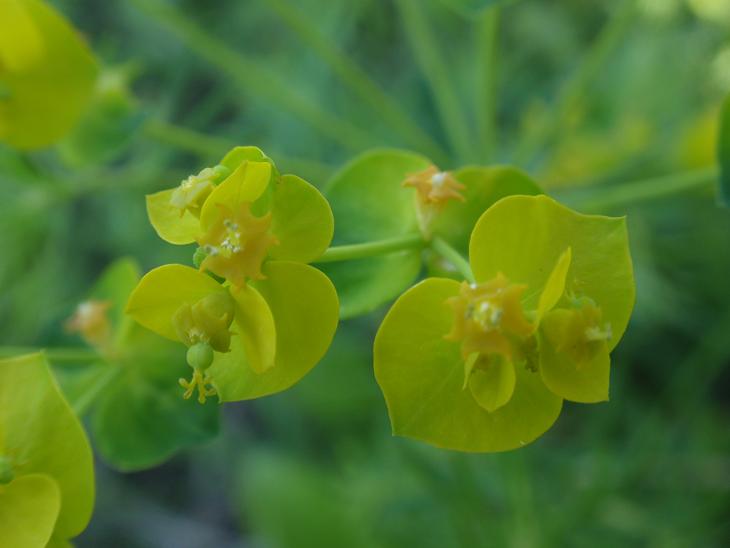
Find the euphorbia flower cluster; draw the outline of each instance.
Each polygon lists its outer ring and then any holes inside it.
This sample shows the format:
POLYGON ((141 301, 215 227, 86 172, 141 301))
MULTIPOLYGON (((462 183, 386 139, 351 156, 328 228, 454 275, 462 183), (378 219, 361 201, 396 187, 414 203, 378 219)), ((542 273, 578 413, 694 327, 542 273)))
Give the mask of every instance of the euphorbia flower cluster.
POLYGON ((197 389, 199 402, 214 394, 227 401, 252 398, 282 390, 299 380, 323 356, 333 336, 338 316, 338 301, 333 285, 323 273, 307 264, 325 252, 332 238, 333 218, 328 203, 314 187, 295 175, 280 175, 271 160, 255 147, 236 147, 218 164, 184 180, 178 187, 148 196, 148 211, 151 223, 163 239, 176 245, 198 243, 194 261, 199 268, 169 264, 148 272, 131 296, 126 310, 141 324, 188 347, 188 362, 193 369, 192 380, 179 380, 189 398, 197 389))
POLYGON ((375 373, 386 397, 394 432, 448 448, 469 451, 501 451, 527 444, 548 429, 558 417, 563 399, 589 403, 608 399, 609 353, 624 332, 633 306, 634 285, 624 220, 578 214, 543 196, 510 196, 499 201, 482 215, 472 233, 469 250, 474 281, 460 283, 446 278, 428 278, 403 294, 389 311, 377 335, 375 346, 375 373))

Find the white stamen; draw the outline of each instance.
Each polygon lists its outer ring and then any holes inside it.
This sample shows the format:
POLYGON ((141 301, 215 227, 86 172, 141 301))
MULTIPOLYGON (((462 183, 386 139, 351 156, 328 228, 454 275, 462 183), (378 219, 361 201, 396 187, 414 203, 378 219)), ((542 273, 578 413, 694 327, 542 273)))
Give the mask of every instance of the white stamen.
POLYGON ((447 174, 444 172, 439 172, 431 176, 431 182, 433 186, 438 188, 442 187, 445 182, 447 174))

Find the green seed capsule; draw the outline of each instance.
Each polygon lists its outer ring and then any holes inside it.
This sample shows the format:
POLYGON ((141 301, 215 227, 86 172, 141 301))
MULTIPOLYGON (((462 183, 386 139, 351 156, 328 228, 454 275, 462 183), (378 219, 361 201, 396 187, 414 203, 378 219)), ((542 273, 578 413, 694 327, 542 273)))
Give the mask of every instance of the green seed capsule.
POLYGON ((195 344, 188 349, 187 354, 187 362, 192 368, 202 371, 206 370, 212 364, 214 357, 214 353, 210 344, 202 342, 195 344))

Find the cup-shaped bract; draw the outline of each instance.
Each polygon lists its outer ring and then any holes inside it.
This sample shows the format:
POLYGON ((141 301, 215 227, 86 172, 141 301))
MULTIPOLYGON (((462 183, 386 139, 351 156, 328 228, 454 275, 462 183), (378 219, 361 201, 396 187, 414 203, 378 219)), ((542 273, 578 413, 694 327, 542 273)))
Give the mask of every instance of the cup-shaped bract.
POLYGON ((20 149, 32 149, 47 146, 62 138, 74 126, 91 96, 97 73, 96 61, 79 35, 52 7, 39 0, 4 0, 0 14, 0 140, 20 149))
POLYGON ((609 354, 625 329, 634 303, 634 285, 624 219, 580 215, 544 196, 510 196, 497 202, 481 216, 472 233, 469 249, 474 283, 431 277, 411 288, 395 302, 378 331, 374 351, 376 377, 385 396, 394 433, 422 440, 437 446, 464 451, 501 451, 520 447, 538 438, 558 418, 563 398, 586 403, 607 399, 609 354))
POLYGON ((94 477, 92 453, 81 424, 61 394, 42 354, 34 354, 0 361, 0 465, 3 469, 0 481, 0 546, 42 548, 52 540, 60 543, 79 534, 86 526, 91 516, 94 500, 94 477))

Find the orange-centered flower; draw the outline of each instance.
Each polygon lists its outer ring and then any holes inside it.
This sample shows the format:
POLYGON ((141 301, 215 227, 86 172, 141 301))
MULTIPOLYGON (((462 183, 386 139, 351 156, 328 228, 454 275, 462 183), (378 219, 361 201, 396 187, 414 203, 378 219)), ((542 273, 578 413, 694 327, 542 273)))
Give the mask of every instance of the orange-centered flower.
POLYGON ((111 333, 111 327, 108 316, 108 312, 112 304, 107 301, 89 300, 83 302, 78 305, 75 312, 72 317, 68 319, 65 325, 66 329, 71 332, 78 333, 90 344, 97 347, 104 346, 109 340, 111 333))
POLYGON ((409 174, 403 184, 404 187, 415 187, 419 203, 423 205, 440 206, 444 204, 449 200, 453 199, 465 201, 464 197, 461 193, 466 187, 456 180, 451 173, 441 171, 433 165, 420 172, 409 174))
POLYGON ((207 254, 200 266, 201 270, 207 270, 228 280, 237 287, 243 287, 248 279, 262 279, 261 266, 269 247, 278 243, 276 237, 269 232, 271 221, 271 212, 258 218, 250 212, 250 203, 245 202, 240 204, 238 211, 233 211, 222 204, 216 204, 220 209, 220 214, 218 219, 203 236, 198 239, 199 244, 207 254))
POLYGON ((454 312, 454 324, 451 332, 445 336, 447 340, 461 342, 462 355, 465 360, 475 353, 482 355, 498 354, 511 362, 514 354, 513 340, 526 338, 534 332, 534 326, 525 317, 520 300, 527 286, 519 284, 513 284, 500 272, 493 280, 480 284, 469 284, 465 282, 461 285, 460 294, 446 300, 454 312))

